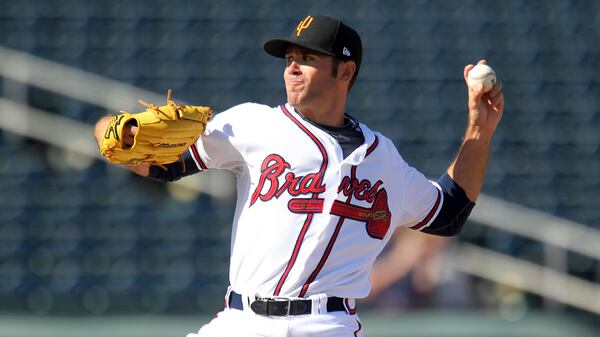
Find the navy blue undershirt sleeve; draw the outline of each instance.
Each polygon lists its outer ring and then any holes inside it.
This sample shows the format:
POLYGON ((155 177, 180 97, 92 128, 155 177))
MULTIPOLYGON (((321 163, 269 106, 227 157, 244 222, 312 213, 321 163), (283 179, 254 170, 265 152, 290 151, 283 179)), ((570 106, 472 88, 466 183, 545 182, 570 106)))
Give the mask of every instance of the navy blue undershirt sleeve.
POLYGON ((176 162, 169 164, 160 166, 156 165, 151 166, 149 171, 149 175, 147 178, 157 181, 162 182, 172 182, 180 179, 183 177, 197 173, 200 171, 198 168, 188 150, 182 154, 182 158, 176 162))
POLYGON ((454 236, 459 234, 466 221, 475 205, 475 203, 471 202, 466 195, 465 191, 446 173, 439 178, 438 183, 442 189, 444 196, 444 201, 441 209, 435 220, 427 227, 421 230, 426 233, 439 236, 454 236))

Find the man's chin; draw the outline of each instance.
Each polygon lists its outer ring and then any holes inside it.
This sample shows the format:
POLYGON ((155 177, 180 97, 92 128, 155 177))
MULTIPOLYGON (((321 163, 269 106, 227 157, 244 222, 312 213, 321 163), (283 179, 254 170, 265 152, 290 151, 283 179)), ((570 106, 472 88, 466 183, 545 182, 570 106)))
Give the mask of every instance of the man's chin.
POLYGON ((301 104, 302 100, 299 94, 297 93, 291 93, 287 95, 287 100, 289 104, 295 107, 299 107, 301 104))

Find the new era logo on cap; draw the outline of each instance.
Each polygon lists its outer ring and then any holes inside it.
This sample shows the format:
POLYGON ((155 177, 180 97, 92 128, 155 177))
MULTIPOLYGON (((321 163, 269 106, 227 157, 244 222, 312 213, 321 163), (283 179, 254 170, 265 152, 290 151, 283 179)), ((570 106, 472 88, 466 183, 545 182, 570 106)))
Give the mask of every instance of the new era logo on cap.
POLYGON ((351 57, 351 54, 349 50, 345 47, 344 46, 342 54, 349 57, 350 55, 351 57))

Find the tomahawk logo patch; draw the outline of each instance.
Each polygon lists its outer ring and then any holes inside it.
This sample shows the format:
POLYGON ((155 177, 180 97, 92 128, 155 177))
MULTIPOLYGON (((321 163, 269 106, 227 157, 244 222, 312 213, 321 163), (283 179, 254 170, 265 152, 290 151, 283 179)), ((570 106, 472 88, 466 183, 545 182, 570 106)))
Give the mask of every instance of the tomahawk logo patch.
POLYGON ((377 239, 383 239, 387 233, 389 229, 391 221, 391 214, 388 204, 388 197, 385 188, 380 188, 383 183, 380 179, 374 184, 366 178, 360 181, 355 177, 355 169, 353 169, 351 175, 345 177, 337 190, 347 197, 346 203, 336 199, 332 206, 330 213, 341 217, 363 222, 365 223, 367 234, 371 237, 377 239), (353 199, 359 201, 364 201, 371 203, 371 207, 363 207, 351 203, 353 199))

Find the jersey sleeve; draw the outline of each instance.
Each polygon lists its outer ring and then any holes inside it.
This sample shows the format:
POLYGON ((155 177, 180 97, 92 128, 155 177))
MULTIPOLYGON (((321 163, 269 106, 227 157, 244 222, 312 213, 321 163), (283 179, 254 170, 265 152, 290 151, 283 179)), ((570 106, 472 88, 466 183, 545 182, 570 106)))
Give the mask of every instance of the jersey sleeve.
POLYGON ((428 227, 438 215, 442 207, 444 200, 443 194, 440 186, 435 182, 428 180, 421 172, 410 166, 406 165, 403 176, 404 178, 404 213, 405 217, 403 225, 415 230, 421 230, 428 227))
POLYGON ((225 169, 233 172, 239 174, 243 168, 244 160, 244 149, 249 127, 248 115, 252 113, 252 104, 246 103, 234 107, 218 114, 208 123, 205 131, 195 144, 190 147, 189 151, 198 169, 201 171, 212 169, 225 169))
POLYGON ((430 226, 439 214, 444 202, 444 196, 441 188, 439 184, 426 178, 422 173, 410 165, 405 161, 392 141, 378 133, 378 136, 381 140, 381 153, 378 155, 384 158, 388 168, 384 171, 390 176, 389 180, 394 182, 391 189, 390 195, 393 195, 391 207, 394 211, 393 219, 395 226, 407 227, 417 230, 421 230, 430 226))

